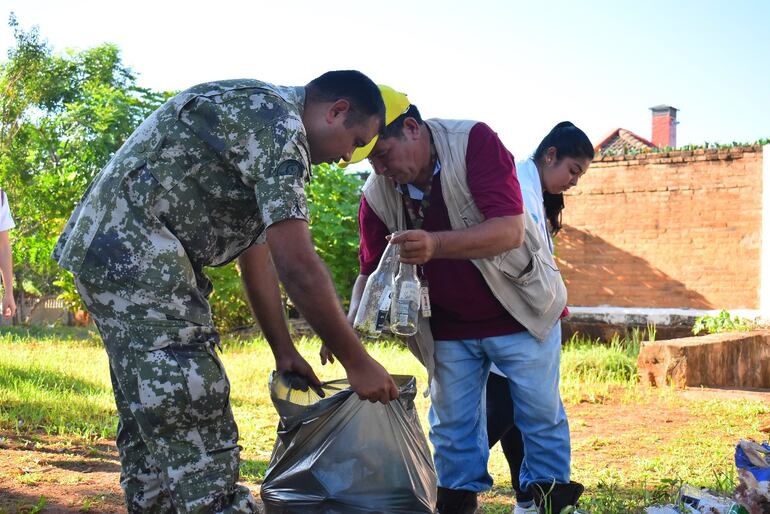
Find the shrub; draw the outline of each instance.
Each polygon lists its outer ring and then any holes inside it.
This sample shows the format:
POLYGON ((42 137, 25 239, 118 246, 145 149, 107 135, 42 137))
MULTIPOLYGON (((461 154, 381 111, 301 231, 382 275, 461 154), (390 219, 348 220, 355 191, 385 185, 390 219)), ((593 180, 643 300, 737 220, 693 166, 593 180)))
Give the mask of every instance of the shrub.
POLYGON ((703 332, 710 334, 734 331, 746 331, 750 330, 754 327, 754 323, 747 319, 731 315, 727 310, 722 310, 716 315, 706 315, 696 318, 692 331, 695 336, 703 332))
POLYGON ((242 287, 240 274, 234 261, 227 265, 216 268, 207 268, 206 273, 214 285, 213 291, 209 298, 214 324, 220 332, 228 332, 241 327, 253 325, 255 322, 242 287))
POLYGON ((363 182, 359 176, 349 173, 334 165, 323 164, 314 167, 312 180, 307 188, 307 196, 311 219, 310 228, 317 252, 329 268, 338 294, 343 299, 343 305, 348 303, 352 286, 358 274, 358 209, 363 182))
MULTIPOLYGON (((334 165, 322 164, 313 168, 313 177, 306 190, 311 220, 310 229, 316 250, 329 269, 337 292, 343 300, 343 304, 348 305, 350 292, 358 272, 358 246, 359 242, 357 217, 359 201, 363 182, 357 175, 348 173, 334 165)), ((214 289, 209 299, 215 324, 220 331, 225 332, 241 327, 255 324, 241 285, 240 276, 235 263, 220 268, 208 268, 206 272, 214 284, 214 289)))

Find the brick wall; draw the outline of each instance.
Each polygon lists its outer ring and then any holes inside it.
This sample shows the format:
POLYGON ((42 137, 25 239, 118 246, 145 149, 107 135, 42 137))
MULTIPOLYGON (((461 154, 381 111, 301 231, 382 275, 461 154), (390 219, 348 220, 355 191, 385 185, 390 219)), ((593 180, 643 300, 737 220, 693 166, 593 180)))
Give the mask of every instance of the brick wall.
POLYGON ((579 184, 565 197, 564 228, 557 238, 556 253, 568 287, 570 305, 597 306, 717 309, 759 309, 762 206, 762 146, 747 146, 727 149, 683 151, 597 158, 579 184))

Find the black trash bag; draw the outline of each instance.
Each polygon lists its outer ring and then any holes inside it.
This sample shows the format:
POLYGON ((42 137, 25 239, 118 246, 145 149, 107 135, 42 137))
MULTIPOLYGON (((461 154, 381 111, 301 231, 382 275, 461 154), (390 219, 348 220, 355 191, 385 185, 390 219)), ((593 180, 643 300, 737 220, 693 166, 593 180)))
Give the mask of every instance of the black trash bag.
POLYGON ((433 514, 436 501, 437 482, 431 455, 414 406, 416 379, 410 376, 393 376, 401 396, 387 405, 360 400, 345 379, 325 383, 321 389, 311 387, 300 377, 272 372, 270 379, 271 398, 280 416, 276 442, 261 490, 266 514, 369 514, 376 513, 399 514, 433 514))

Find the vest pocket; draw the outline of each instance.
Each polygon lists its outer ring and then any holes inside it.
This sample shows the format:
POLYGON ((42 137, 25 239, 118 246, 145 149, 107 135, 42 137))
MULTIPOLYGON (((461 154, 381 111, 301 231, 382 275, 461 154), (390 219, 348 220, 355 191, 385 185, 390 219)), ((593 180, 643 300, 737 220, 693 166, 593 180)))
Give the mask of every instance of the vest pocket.
POLYGON ((534 313, 540 316, 545 314, 553 305, 554 301, 560 296, 563 283, 560 274, 560 270, 541 254, 542 250, 532 252, 526 244, 505 254, 496 263, 498 268, 511 282, 519 292, 521 296, 534 313))

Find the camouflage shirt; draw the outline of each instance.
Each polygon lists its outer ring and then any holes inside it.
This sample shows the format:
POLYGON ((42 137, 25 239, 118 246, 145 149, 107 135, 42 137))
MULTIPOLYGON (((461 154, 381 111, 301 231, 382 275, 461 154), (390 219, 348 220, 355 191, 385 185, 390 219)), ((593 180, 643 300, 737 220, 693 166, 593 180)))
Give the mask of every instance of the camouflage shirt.
POLYGON ((288 218, 308 219, 304 186, 310 175, 310 152, 302 119, 304 88, 286 88, 249 79, 200 84, 171 98, 140 125, 91 184, 62 232, 52 255, 62 267, 75 273, 122 285, 127 295, 148 293, 172 302, 178 284, 183 282, 196 287, 205 299, 211 287, 202 270, 204 266, 217 266, 229 262, 254 243, 263 241, 266 227, 288 218))

